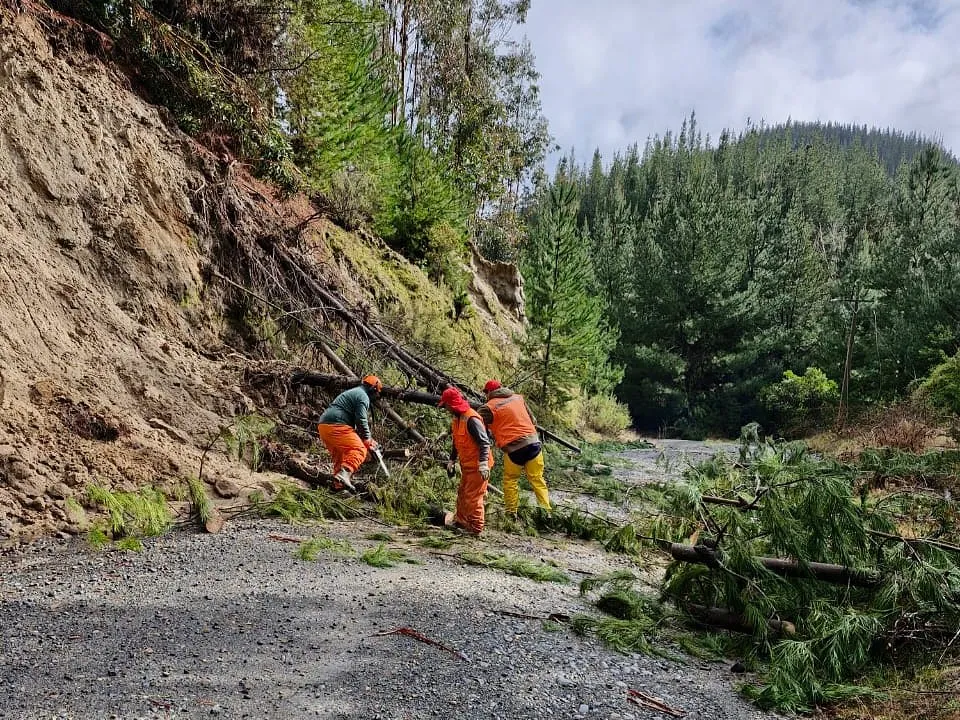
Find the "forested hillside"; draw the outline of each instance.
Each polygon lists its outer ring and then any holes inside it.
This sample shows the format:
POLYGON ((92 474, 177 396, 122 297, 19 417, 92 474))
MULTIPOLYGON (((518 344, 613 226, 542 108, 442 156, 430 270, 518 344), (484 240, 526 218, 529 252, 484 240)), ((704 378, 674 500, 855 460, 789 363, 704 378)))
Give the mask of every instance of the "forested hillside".
POLYGON ((347 229, 367 224, 395 249, 424 262, 452 286, 465 282, 454 267, 468 237, 508 233, 515 241, 517 200, 526 180, 543 158, 548 138, 538 96, 538 77, 528 45, 512 39, 512 29, 524 22, 530 0, 471 0, 453 4, 436 0, 256 0, 241 3, 230 0, 160 0, 144 3, 127 0, 52 0, 51 7, 100 31, 85 42, 126 66, 152 101, 169 107, 181 127, 209 147, 250 164, 257 173, 289 191, 305 191, 347 229))
MULTIPOLYGON (((784 393, 803 386, 828 404, 867 404, 899 398, 960 346, 960 197, 956 164, 938 147, 929 143, 891 175, 881 157, 886 139, 894 142, 893 154, 910 155, 915 136, 869 134, 850 143, 837 128, 810 126, 774 131, 725 132, 714 142, 704 139, 692 116, 677 133, 651 139, 643 149, 635 146, 605 162, 598 152, 586 167, 570 156, 561 162, 552 181, 541 186, 531 212, 533 225, 557 215, 579 242, 556 242, 558 265, 577 267, 602 312, 593 323, 595 338, 587 343, 600 355, 617 339, 609 357, 625 373, 616 393, 628 404, 638 425, 649 430, 666 427, 688 432, 731 432, 753 418, 777 425, 784 393)), ((541 251, 534 237, 521 254, 529 264, 541 251)))
POLYGON ((607 398, 614 387, 640 428, 733 433, 747 420, 784 424, 782 394, 775 386, 791 370, 831 402, 869 403, 899 397, 958 347, 957 168, 953 158, 915 133, 872 130, 848 125, 792 122, 704 139, 693 117, 679 131, 582 167, 572 156, 563 160, 551 182, 540 173, 549 142, 532 51, 516 30, 525 21, 529 0, 472 0, 452 5, 434 0, 315 0, 283 3, 167 0, 151 3, 54 0, 54 8, 97 29, 83 43, 123 64, 150 99, 169 107, 180 127, 225 158, 241 162, 288 192, 304 191, 323 213, 345 228, 367 227, 453 292, 456 318, 467 312, 469 277, 463 264, 470 241, 490 260, 517 259, 525 274, 529 325, 520 372, 515 378, 543 408, 569 415, 566 403, 594 396, 596 414, 616 410, 607 398))
MULTIPOLYGON (((861 147, 870 154, 876 156, 890 175, 895 175, 903 163, 909 163, 929 145, 940 145, 936 140, 925 137, 914 131, 908 132, 893 128, 881 129, 862 125, 828 122, 801 122, 790 121, 759 129, 762 136, 774 138, 787 137, 795 148, 814 143, 821 142, 841 148, 861 147)), ((956 159, 944 151, 952 164, 956 159)))

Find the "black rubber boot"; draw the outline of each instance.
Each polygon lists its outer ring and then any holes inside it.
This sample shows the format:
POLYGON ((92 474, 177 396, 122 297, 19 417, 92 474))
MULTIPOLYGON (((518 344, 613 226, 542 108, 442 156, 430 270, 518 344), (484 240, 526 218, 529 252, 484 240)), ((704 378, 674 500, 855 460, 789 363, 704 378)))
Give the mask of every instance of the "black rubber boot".
POLYGON ((431 506, 428 510, 427 521, 432 525, 441 527, 445 525, 446 512, 441 507, 435 506, 431 506))

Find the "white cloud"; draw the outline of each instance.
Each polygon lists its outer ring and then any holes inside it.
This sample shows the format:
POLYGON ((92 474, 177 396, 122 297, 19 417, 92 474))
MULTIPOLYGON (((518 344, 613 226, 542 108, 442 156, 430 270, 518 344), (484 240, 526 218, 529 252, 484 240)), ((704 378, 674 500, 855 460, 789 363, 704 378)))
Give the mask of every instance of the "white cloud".
POLYGON ((715 137, 724 127, 740 131, 748 119, 777 123, 787 119, 849 122, 914 131, 941 138, 949 148, 960 152, 960 0, 672 0, 534 0, 525 30, 537 56, 545 114, 558 144, 565 149, 575 146, 582 159, 599 146, 605 157, 635 142, 642 145, 649 136, 677 129, 685 116, 695 109, 702 129, 715 137))

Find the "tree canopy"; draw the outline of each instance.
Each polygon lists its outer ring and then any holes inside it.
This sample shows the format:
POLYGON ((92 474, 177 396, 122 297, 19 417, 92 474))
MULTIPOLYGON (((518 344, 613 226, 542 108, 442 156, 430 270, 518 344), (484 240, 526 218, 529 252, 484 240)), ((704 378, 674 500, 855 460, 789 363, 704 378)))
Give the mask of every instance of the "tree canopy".
POLYGON ((759 400, 762 389, 782 380, 785 372, 817 368, 840 385, 842 402, 869 403, 897 398, 960 346, 960 196, 956 163, 938 146, 913 137, 874 131, 852 141, 832 126, 786 126, 775 130, 750 127, 737 135, 725 131, 714 143, 703 137, 692 115, 677 132, 651 139, 642 150, 634 145, 605 163, 598 151, 586 167, 567 159, 567 178, 581 195, 577 223, 589 253, 607 321, 620 335, 611 359, 626 370, 618 391, 640 428, 734 433, 740 425, 755 419, 774 421, 759 400), (903 160, 891 175, 880 150, 888 139, 903 160), (904 148, 907 141, 918 144, 909 154, 904 148))

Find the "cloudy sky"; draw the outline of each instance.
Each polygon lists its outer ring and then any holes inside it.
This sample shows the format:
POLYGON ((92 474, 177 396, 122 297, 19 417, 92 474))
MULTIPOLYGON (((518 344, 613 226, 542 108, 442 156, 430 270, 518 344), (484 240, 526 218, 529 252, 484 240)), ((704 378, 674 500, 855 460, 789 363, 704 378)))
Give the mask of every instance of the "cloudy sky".
POLYGON ((564 150, 575 147, 579 158, 586 161, 597 146, 608 160, 614 151, 668 129, 677 129, 685 116, 695 109, 701 128, 715 137, 725 126, 739 131, 749 119, 775 124, 787 119, 849 122, 918 131, 941 139, 956 154, 960 149, 960 0, 533 0, 525 31, 537 56, 544 110, 556 141, 564 150))

